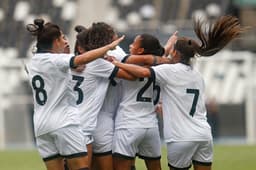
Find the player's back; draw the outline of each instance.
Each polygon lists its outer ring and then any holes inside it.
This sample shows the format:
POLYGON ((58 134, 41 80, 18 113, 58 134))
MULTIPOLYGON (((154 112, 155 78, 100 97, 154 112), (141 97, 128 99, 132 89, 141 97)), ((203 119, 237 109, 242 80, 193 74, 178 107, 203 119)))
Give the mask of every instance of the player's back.
POLYGON ((153 102, 153 90, 154 80, 151 78, 140 78, 134 81, 122 80, 121 84, 122 88, 122 97, 121 102, 118 109, 115 123, 115 127, 116 129, 123 128, 144 128, 157 127, 157 120, 155 112, 155 108, 153 102))
POLYGON ((75 97, 72 92, 71 79, 70 75, 69 62, 72 55, 64 54, 57 54, 43 53, 41 54, 35 54, 27 66, 29 74, 30 83, 32 87, 33 94, 34 100, 34 114, 35 132, 37 136, 51 131, 70 124, 79 124, 78 114, 75 103, 75 97))
POLYGON ((206 118, 206 114, 204 94, 205 87, 203 79, 200 73, 196 69, 191 67, 184 64, 179 63, 177 64, 169 64, 158 66, 153 68, 156 73, 156 78, 159 83, 161 83, 162 97, 165 102, 163 102, 164 122, 165 129, 170 129, 164 132, 166 140, 171 141, 188 140, 186 141, 201 140, 207 140, 211 139, 210 133, 210 127, 207 122, 206 118))
POLYGON ((72 73, 72 77, 74 84, 74 90, 76 91, 77 99, 77 103, 79 108, 79 112, 81 117, 82 125, 83 129, 90 133, 93 131, 96 126, 97 122, 97 116, 103 104, 105 98, 109 83, 109 78, 113 70, 114 66, 106 60, 99 58, 94 61, 87 64, 85 70, 81 73, 74 72, 72 73))

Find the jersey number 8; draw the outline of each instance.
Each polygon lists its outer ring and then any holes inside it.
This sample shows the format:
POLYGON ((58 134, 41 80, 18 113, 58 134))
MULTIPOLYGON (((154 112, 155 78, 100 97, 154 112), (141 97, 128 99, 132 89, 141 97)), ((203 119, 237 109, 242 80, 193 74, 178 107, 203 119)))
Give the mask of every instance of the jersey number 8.
POLYGON ((36 101, 38 104, 43 106, 46 102, 47 100, 47 94, 45 89, 44 88, 45 84, 43 78, 39 75, 35 75, 32 79, 32 86, 35 91, 35 97, 36 101))

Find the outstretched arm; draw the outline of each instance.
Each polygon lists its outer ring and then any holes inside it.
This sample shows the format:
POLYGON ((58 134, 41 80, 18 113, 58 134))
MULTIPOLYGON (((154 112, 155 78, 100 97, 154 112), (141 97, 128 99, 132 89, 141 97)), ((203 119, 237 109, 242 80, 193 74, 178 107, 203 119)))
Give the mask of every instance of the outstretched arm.
POLYGON ((147 65, 151 66, 161 64, 171 64, 170 58, 169 60, 167 57, 163 57, 151 55, 130 55, 126 61, 125 62, 125 63, 141 65, 147 65))
POLYGON ((121 63, 117 61, 113 61, 113 64, 120 68, 137 77, 150 77, 151 75, 150 70, 149 68, 145 68, 137 65, 131 64, 127 64, 121 63))
POLYGON ((116 76, 116 77, 128 80, 136 80, 137 78, 137 77, 130 73, 125 70, 124 70, 120 68, 117 73, 116 76))
POLYGON ((170 51, 174 46, 174 45, 176 42, 178 38, 178 31, 175 31, 170 37, 165 45, 164 49, 165 47, 165 56, 168 56, 170 52, 170 51))
POLYGON ((75 57, 74 60, 74 66, 83 65, 81 64, 86 64, 94 60, 103 56, 104 56, 105 53, 109 50, 111 50, 115 48, 124 38, 124 36, 121 37, 109 44, 100 48, 95 49, 84 53, 75 57))

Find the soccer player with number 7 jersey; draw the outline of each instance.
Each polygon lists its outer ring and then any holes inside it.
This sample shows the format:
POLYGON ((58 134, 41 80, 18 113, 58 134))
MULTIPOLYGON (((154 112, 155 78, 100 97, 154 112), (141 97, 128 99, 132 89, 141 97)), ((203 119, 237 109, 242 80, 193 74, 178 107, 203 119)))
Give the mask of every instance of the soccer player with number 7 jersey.
POLYGON ((200 44, 195 40, 188 37, 177 37, 175 34, 170 40, 170 44, 172 41, 173 47, 170 52, 173 64, 165 64, 148 68, 138 66, 129 64, 125 64, 115 61, 114 64, 123 69, 138 77, 150 77, 155 76, 156 82, 160 83, 163 109, 164 131, 164 137, 167 144, 168 158, 168 162, 170 170, 177 170, 179 169, 188 170, 192 163, 195 170, 210 170, 213 158, 213 147, 211 130, 209 124, 207 123, 204 93, 205 87, 203 78, 199 72, 192 66, 191 61, 197 55, 209 57, 213 55, 223 48, 233 39, 240 35, 244 30, 240 25, 238 19, 232 16, 222 16, 212 23, 209 23, 205 28, 203 22, 199 20, 194 20, 194 30, 200 41, 200 44), (153 75, 151 70, 153 70, 153 75))

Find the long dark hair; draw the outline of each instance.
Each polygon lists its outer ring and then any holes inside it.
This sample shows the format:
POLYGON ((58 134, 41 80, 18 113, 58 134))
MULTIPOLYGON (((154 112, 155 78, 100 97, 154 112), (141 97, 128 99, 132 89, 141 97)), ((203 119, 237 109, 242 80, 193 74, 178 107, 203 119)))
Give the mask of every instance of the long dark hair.
POLYGON ((150 54, 158 56, 162 56, 163 55, 165 51, 163 47, 161 45, 158 39, 152 35, 148 34, 141 34, 140 37, 140 47, 144 49, 143 55, 144 54, 150 54))
POLYGON ((241 27, 238 18, 237 18, 233 16, 223 16, 219 18, 214 22, 210 22, 206 28, 206 22, 204 22, 200 20, 195 20, 194 18, 194 31, 201 42, 201 46, 194 40, 187 37, 182 37, 178 38, 178 39, 174 46, 174 49, 178 51, 181 55, 181 62, 182 62, 189 65, 190 59, 194 57, 196 55, 207 57, 211 56, 215 54, 222 49, 232 40, 237 37, 243 32, 245 31, 245 29, 241 27))
POLYGON ((45 52, 49 52, 49 51, 52 47, 53 41, 61 36, 61 31, 59 26, 55 24, 49 22, 45 24, 43 19, 35 19, 34 22, 34 24, 30 24, 26 25, 27 30, 34 36, 36 36, 37 40, 37 45, 36 43, 37 51, 37 52, 41 53, 45 52))

